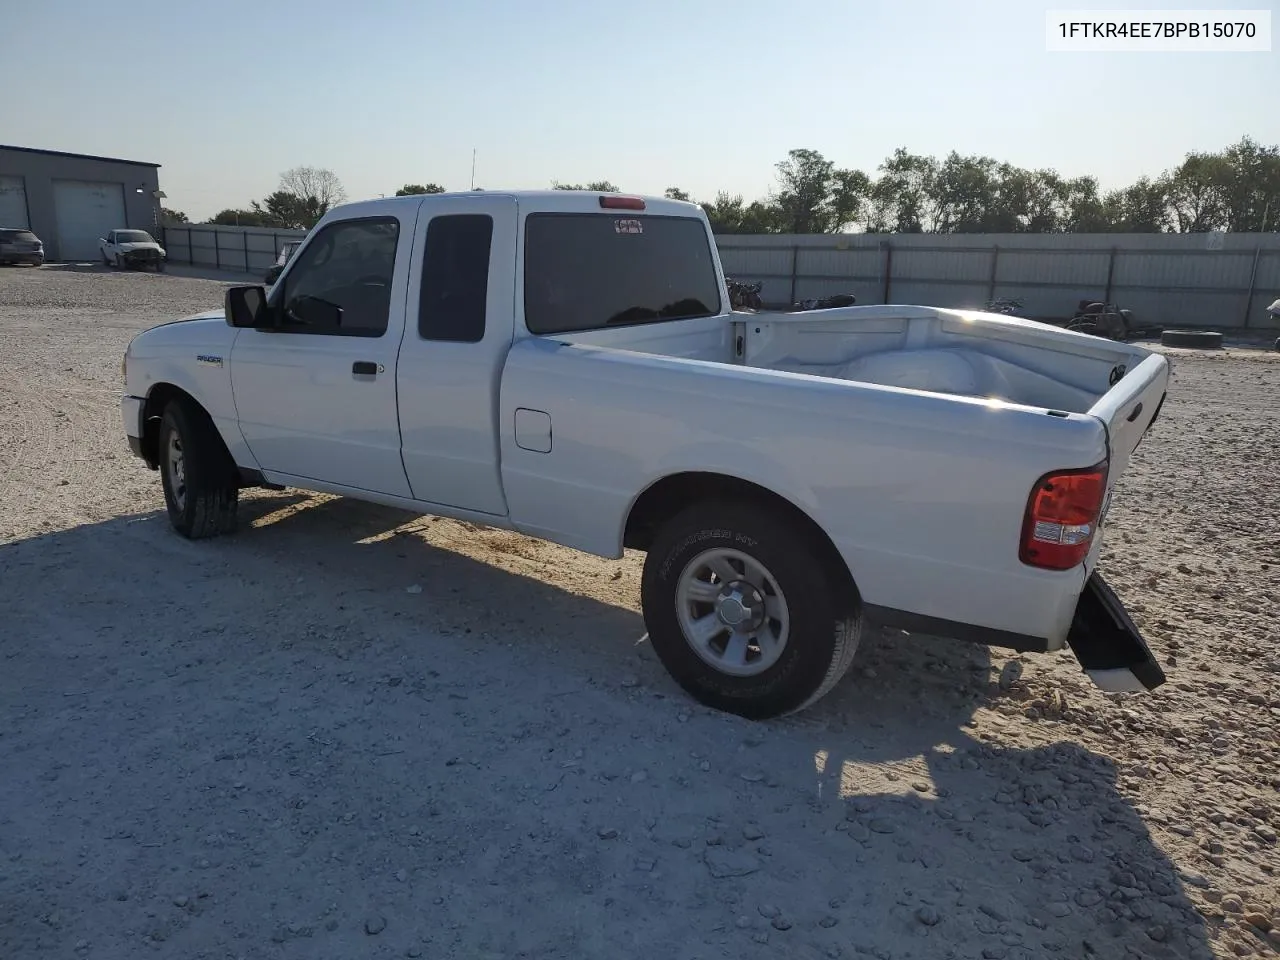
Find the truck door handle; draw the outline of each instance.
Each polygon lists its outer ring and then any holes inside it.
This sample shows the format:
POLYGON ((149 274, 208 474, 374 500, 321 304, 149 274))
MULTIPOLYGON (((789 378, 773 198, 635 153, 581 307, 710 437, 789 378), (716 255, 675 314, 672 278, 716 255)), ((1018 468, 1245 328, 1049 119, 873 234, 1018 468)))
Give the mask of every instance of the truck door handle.
POLYGON ((1127 418, 1127 422, 1134 422, 1143 411, 1143 405, 1140 401, 1131 413, 1127 418))
POLYGON ((377 363, 367 361, 355 361, 352 366, 352 372, 356 375, 375 375, 379 372, 377 363))

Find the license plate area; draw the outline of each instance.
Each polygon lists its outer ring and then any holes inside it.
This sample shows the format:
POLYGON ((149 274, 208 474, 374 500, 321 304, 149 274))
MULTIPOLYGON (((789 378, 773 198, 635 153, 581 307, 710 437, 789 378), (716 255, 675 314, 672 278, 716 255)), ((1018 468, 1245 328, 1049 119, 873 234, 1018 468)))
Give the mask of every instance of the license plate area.
POLYGON ((1084 671, 1097 686, 1109 692, 1137 692, 1156 689, 1166 681, 1165 674, 1118 597, 1098 572, 1094 571, 1089 577, 1078 601, 1074 618, 1067 637, 1068 644, 1084 671))

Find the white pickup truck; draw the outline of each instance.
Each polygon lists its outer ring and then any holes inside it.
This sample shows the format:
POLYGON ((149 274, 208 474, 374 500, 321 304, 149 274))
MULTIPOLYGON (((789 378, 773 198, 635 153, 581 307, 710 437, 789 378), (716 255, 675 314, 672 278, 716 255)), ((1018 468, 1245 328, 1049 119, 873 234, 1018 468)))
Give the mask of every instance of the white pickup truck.
POLYGON ((1071 650, 1097 685, 1116 692, 1150 689, 1165 681, 1160 666, 1096 569, 1107 504, 1130 456, 1160 411, 1170 373, 1165 357, 1142 348, 1008 316, 916 306, 857 306, 797 314, 733 313, 714 239, 700 207, 678 201, 571 191, 485 192, 376 200, 337 207, 320 220, 270 292, 256 286, 228 288, 223 309, 158 326, 135 337, 125 353, 123 423, 132 450, 160 473, 169 517, 179 534, 198 539, 234 530, 238 489, 258 485, 308 489, 505 528, 612 559, 629 547, 647 552, 640 596, 650 642, 675 681, 702 703, 753 719, 801 710, 829 691, 845 672, 867 624, 958 638, 1021 651, 1071 650))

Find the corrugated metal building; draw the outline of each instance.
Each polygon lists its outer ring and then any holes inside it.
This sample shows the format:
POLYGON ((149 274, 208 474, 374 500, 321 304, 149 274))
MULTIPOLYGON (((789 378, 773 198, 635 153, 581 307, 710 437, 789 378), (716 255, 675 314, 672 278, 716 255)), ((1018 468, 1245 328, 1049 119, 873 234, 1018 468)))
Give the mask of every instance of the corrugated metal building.
POLYGON ((142 229, 159 236, 161 196, 158 179, 159 164, 21 147, 0 145, 0 227, 26 227, 43 241, 47 260, 85 261, 99 258, 99 240, 110 230, 122 228, 142 229))

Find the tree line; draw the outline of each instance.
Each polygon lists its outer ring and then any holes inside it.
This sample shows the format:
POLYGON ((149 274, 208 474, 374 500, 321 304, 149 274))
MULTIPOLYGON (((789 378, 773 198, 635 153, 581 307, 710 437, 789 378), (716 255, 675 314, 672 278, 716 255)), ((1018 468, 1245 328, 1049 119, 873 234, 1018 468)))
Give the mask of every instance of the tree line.
MULTIPOLYGON (((839 167, 815 150, 795 149, 775 165, 776 184, 767 197, 748 201, 742 195, 722 192, 701 204, 717 234, 818 234, 857 231, 873 233, 1032 233, 1105 232, 1186 233, 1217 231, 1262 232, 1280 230, 1280 145, 1263 146, 1247 136, 1217 152, 1189 152, 1182 162, 1154 177, 1144 176, 1126 187, 1104 191, 1094 176, 1066 177, 1051 169, 1026 169, 985 156, 951 153, 941 159, 898 148, 872 173, 839 167)), ((306 230, 346 195, 336 175, 325 169, 298 167, 283 174, 277 191, 243 209, 225 209, 207 222, 306 230)), ((596 181, 583 184, 552 183, 555 189, 622 192, 612 181, 596 181)), ((446 188, 436 183, 402 185, 395 196, 442 193, 446 188)), ((688 192, 673 186, 664 192, 670 199, 692 200, 688 192)), ((186 222, 184 214, 166 210, 166 218, 186 222)))
MULTIPOLYGON (((777 186, 767 198, 746 203, 742 196, 720 192, 712 202, 702 204, 716 232, 821 234, 857 230, 873 233, 1055 233, 1263 231, 1280 229, 1280 146, 1263 146, 1246 137, 1221 151, 1189 154, 1180 164, 1154 177, 1144 176, 1128 186, 1104 192, 1094 176, 1066 177, 1051 169, 1026 169, 985 156, 950 153, 943 160, 898 148, 870 175, 860 170, 841 170, 815 150, 797 149, 776 165, 777 186)), ((684 190, 668 189, 667 196, 687 200, 684 190)))

